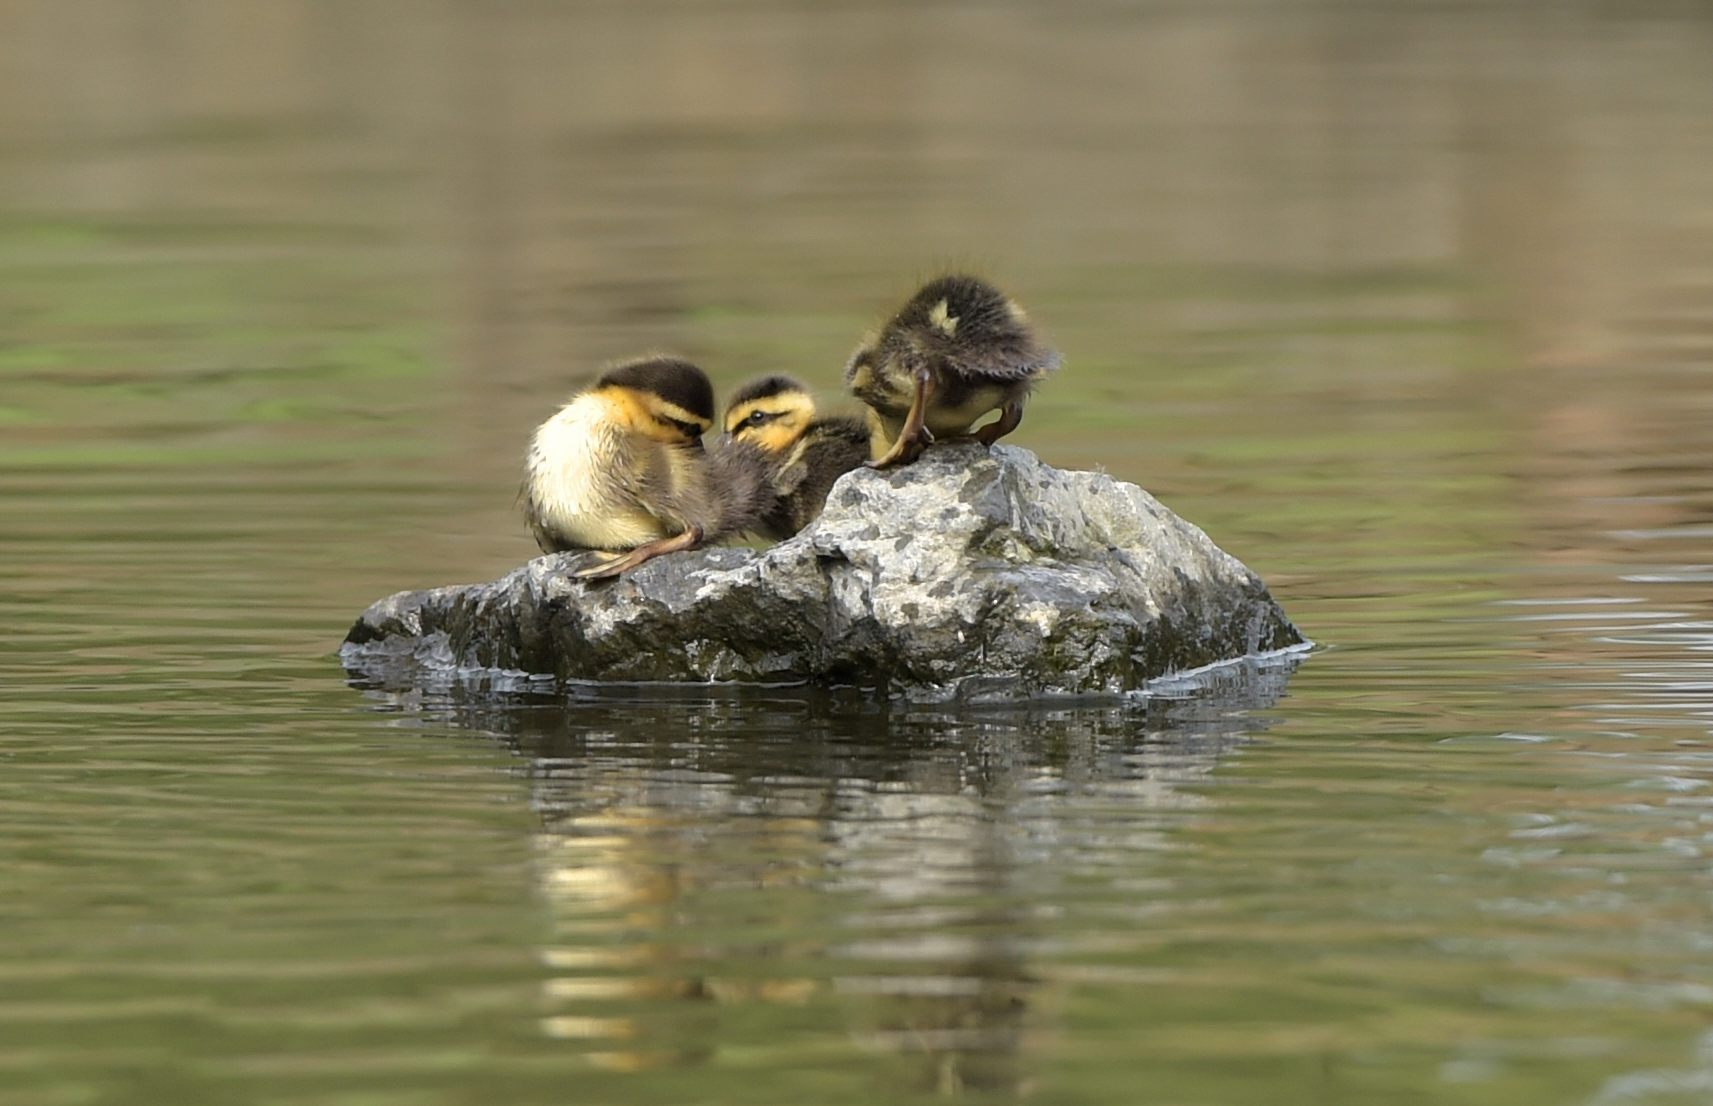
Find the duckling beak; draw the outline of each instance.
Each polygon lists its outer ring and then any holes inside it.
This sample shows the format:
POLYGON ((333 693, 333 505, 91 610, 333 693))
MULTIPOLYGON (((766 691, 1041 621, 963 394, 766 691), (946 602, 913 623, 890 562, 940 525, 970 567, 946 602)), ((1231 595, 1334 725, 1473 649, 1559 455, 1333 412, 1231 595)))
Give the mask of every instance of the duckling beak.
POLYGON ((688 447, 698 452, 705 452, 705 447, 702 438, 699 436, 689 440, 688 447))

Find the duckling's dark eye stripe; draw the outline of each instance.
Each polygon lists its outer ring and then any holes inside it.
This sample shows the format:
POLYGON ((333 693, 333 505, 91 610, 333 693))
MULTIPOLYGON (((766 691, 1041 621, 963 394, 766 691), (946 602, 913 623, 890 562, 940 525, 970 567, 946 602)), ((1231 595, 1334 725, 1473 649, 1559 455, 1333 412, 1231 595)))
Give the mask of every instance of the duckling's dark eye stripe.
POLYGON ((657 415, 657 421, 664 425, 668 425, 676 428, 687 437, 693 438, 700 437, 704 432, 704 428, 698 424, 657 415))

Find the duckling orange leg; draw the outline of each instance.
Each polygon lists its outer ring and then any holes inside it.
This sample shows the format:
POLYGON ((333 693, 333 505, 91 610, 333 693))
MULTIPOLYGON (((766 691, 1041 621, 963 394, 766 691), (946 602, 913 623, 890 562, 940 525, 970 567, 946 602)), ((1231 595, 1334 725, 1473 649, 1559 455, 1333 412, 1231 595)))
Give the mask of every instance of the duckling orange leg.
POLYGON ((934 388, 931 376, 926 372, 917 372, 914 398, 898 438, 884 455, 865 464, 872 469, 883 469, 896 464, 907 464, 915 461, 926 446, 934 441, 934 436, 925 424, 926 413, 934 388))
POLYGON ((1021 424, 1023 408, 1021 403, 1011 402, 1003 406, 999 419, 976 430, 973 436, 985 446, 991 446, 1001 438, 1015 430, 1021 424))
POLYGON ((572 571, 570 575, 577 579, 594 580, 616 577, 639 566, 652 558, 668 553, 696 548, 703 542, 704 532, 701 526, 693 525, 686 530, 670 538, 660 539, 637 547, 624 554, 572 571))

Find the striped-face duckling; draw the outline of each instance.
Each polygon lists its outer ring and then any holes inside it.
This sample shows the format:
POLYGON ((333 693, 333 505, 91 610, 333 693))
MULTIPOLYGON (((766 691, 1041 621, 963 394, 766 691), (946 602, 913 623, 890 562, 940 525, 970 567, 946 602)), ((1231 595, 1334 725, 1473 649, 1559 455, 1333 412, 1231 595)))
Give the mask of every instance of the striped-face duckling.
POLYGON ((651 356, 615 365, 538 428, 529 447, 520 495, 528 524, 543 553, 584 550, 600 553, 572 574, 591 579, 616 576, 662 554, 692 548, 760 528, 762 515, 776 506, 767 460, 757 449, 704 450, 701 439, 714 422, 715 405, 711 383, 699 367, 674 357, 651 356))
POLYGON ((804 385, 788 376, 773 375, 746 383, 729 399, 723 422, 731 441, 752 444, 766 454, 772 466, 772 484, 780 500, 764 520, 762 534, 777 539, 791 537, 819 515, 832 485, 842 475, 862 465, 869 457, 869 431, 862 419, 849 416, 818 416, 814 396, 804 385))
POLYGON ((1020 425, 1024 403, 1035 386, 1061 364, 1058 354, 1040 342, 1022 309, 992 285, 976 277, 956 275, 939 278, 922 287, 877 334, 858 349, 846 367, 846 380, 853 393, 867 406, 873 468, 911 462, 935 439, 971 437, 989 446, 1020 425), (972 432, 976 421, 996 410, 1000 417, 972 432))

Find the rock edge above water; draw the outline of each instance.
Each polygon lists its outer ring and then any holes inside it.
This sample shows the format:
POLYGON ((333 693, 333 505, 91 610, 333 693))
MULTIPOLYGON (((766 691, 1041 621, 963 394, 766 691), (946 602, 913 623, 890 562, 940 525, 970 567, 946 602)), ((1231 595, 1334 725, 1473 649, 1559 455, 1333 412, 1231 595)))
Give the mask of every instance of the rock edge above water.
POLYGON ((616 581, 586 585, 567 576, 576 555, 541 556, 491 583, 398 593, 371 606, 355 623, 341 648, 346 667, 392 676, 479 669, 550 675, 569 680, 807 683, 867 686, 910 698, 1010 698, 1133 691, 1163 676, 1306 644, 1256 575, 1144 491, 1099 473, 1056 470, 1021 448, 936 447, 915 464, 884 473, 855 471, 836 483, 821 517, 799 535, 765 550, 711 549, 660 557, 616 581))

